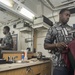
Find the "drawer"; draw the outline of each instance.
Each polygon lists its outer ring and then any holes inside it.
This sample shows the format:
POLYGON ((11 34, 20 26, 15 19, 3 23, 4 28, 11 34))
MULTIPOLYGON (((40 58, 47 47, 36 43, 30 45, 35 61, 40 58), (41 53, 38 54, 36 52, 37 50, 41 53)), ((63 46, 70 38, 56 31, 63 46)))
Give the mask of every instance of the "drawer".
POLYGON ((26 73, 29 75, 35 75, 40 74, 41 70, 40 69, 40 65, 36 65, 38 66, 34 66, 28 67, 26 69, 26 73))

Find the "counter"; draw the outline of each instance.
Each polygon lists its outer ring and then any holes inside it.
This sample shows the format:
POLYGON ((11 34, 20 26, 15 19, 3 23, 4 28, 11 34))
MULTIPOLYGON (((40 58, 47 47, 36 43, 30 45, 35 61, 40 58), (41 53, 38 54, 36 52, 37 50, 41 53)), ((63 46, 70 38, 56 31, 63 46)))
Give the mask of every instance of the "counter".
MULTIPOLYGON (((25 52, 21 51, 7 51, 9 50, 5 51, 7 50, 2 50, 3 58, 7 60, 8 62, 8 57, 9 55, 12 59, 13 56, 17 56, 16 60, 21 60, 21 55, 25 52)), ((35 56, 36 54, 37 53, 29 52, 28 52, 27 56, 29 59, 33 57, 31 56, 35 56)))
POLYGON ((0 71, 4 71, 14 69, 25 67, 32 66, 45 63, 49 62, 51 61, 42 61, 32 62, 32 61, 29 63, 17 63, 5 64, 1 64, 0 67, 0 71))
POLYGON ((19 63, 5 64, 1 64, 0 67, 0 75, 44 75, 48 74, 46 75, 51 75, 51 61, 49 60, 47 61, 39 61, 26 63, 19 63), (30 73, 33 71, 34 74, 30 73), (24 74, 22 74, 22 73, 23 73, 24 74))

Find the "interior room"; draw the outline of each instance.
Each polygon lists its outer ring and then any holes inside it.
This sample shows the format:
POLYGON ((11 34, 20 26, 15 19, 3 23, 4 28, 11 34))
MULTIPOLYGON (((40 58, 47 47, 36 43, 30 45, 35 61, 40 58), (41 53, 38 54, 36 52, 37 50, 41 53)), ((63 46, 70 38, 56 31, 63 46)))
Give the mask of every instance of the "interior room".
MULTIPOLYGON (((61 54, 62 54, 60 50, 60 53, 59 50, 61 48, 57 48, 57 47, 59 44, 60 43, 61 46, 64 46, 65 44, 65 47, 64 48, 68 50, 66 54, 69 59, 71 65, 72 65, 72 61, 70 60, 73 58, 74 60, 75 56, 74 51, 75 50, 74 46, 70 46, 73 44, 70 44, 74 41, 75 25, 75 0, 0 0, 0 75, 60 75, 58 74, 54 74, 55 67, 54 65, 58 59, 60 59, 61 58, 56 59, 55 55, 57 56, 59 55, 54 53, 56 47, 56 49, 57 49, 56 53, 57 53, 57 51, 61 54), (67 43, 63 41, 61 42, 64 42, 64 45, 63 44, 54 40, 53 42, 52 38, 55 36, 51 35, 53 32, 53 30, 50 34, 50 29, 56 26, 58 27, 58 26, 54 24, 57 24, 58 22, 62 24, 68 25, 72 28, 68 34, 67 36, 66 32, 65 31, 64 35, 59 32, 59 28, 57 29, 58 31, 61 35, 57 36, 59 34, 55 31, 54 33, 56 37, 53 39, 60 37, 61 40, 63 36, 64 38, 69 36, 72 40, 69 39, 70 42, 67 43), (66 17, 68 16, 66 23, 63 23, 64 20, 66 20, 62 18, 64 18, 63 12, 64 14, 66 11, 70 12, 69 15, 70 16, 66 15, 66 17), (70 52, 74 53, 71 59, 69 58, 69 52, 70 52), (69 35, 72 34, 73 38, 72 39, 69 35), (63 9, 66 9, 62 11, 61 10, 63 9), (4 29, 7 31, 4 32, 4 29), (12 43, 12 48, 11 45, 11 41, 12 43), (6 30, 5 27, 7 27, 6 30), (72 50, 70 49, 73 48, 72 50), (63 21, 61 20, 63 19, 63 21), (48 33, 49 31, 49 35, 48 33), (69 10, 66 10, 67 9, 69 10), (60 12, 61 11, 61 14, 60 12)), ((73 68, 72 73, 74 73, 69 75, 75 75, 74 70, 75 68, 73 68)), ((62 29, 60 29, 62 32, 63 33, 62 29)), ((66 61, 66 56, 65 59, 66 61)), ((70 74, 65 74, 68 75, 70 74)), ((68 29, 69 31, 69 28, 68 29)), ((61 57, 62 59, 62 56, 61 57)), ((60 65, 59 66, 60 68, 60 65)))

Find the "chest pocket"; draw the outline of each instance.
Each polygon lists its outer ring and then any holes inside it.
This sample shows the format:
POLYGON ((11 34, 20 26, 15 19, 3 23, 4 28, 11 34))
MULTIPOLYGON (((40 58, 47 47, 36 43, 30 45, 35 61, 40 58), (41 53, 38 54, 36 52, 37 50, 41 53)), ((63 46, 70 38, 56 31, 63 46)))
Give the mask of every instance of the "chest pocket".
POLYGON ((57 40, 56 38, 57 42, 64 42, 64 37, 65 39, 63 32, 62 33, 62 28, 58 27, 60 28, 56 28, 57 34, 56 36, 57 40))
POLYGON ((64 41, 64 35, 61 30, 58 30, 58 36, 57 37, 59 42, 60 42, 64 41))
POLYGON ((72 41, 73 36, 71 35, 73 34, 69 33, 69 31, 65 28, 61 28, 57 29, 57 40, 58 42, 62 42, 69 43, 71 41, 72 41))

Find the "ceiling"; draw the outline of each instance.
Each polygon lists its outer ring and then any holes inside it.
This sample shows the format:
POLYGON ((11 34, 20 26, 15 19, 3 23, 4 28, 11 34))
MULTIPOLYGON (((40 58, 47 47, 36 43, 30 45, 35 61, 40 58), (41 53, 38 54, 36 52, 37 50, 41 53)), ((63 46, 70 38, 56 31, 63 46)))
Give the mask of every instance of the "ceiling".
POLYGON ((68 7, 68 8, 75 7, 75 0, 40 0, 43 4, 49 8, 54 11, 55 10, 57 10, 68 7))
POLYGON ((5 23, 15 20, 19 17, 16 16, 16 17, 12 14, 6 11, 1 11, 0 9, 0 15, 1 13, 0 18, 0 23, 4 24, 5 23))
POLYGON ((0 18, 0 25, 2 25, 3 23, 3 25, 10 22, 18 20, 20 18, 21 18, 25 19, 29 21, 26 17, 22 16, 19 14, 17 14, 19 13, 15 11, 21 6, 16 3, 17 2, 19 2, 27 7, 33 12, 34 12, 35 16, 39 17, 39 16, 43 15, 42 14, 47 16, 51 14, 49 13, 52 13, 52 11, 56 11, 66 7, 72 8, 70 7, 75 7, 75 0, 16 0, 16 2, 14 2, 15 4, 14 3, 15 6, 11 9, 8 7, 4 5, 0 4, 0 15, 1 13, 0 18))
POLYGON ((73 0, 46 0, 50 3, 51 3, 54 8, 65 5, 66 4, 73 3, 75 1, 73 0))

